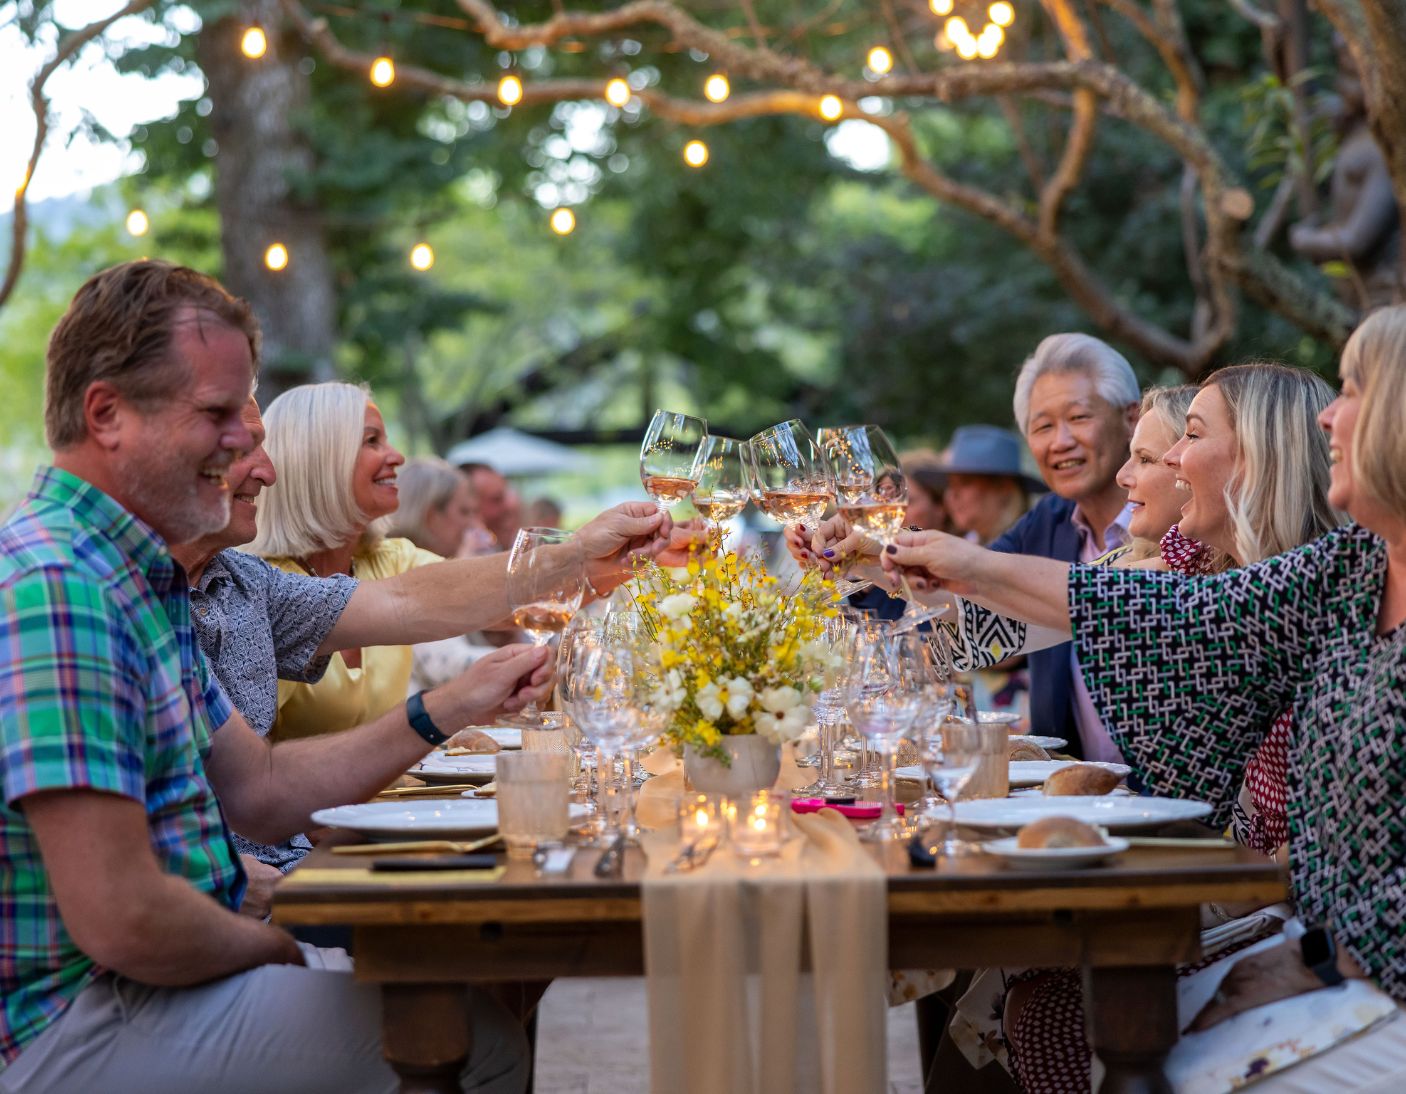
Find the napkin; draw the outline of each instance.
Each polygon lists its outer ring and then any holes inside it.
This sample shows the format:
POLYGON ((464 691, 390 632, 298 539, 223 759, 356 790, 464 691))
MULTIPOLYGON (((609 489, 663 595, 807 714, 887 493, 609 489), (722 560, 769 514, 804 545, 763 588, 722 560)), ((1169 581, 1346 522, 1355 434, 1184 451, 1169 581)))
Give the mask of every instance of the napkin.
POLYGON ((663 873, 677 843, 659 834, 646 837, 647 868, 642 885, 646 976, 650 1013, 651 1090, 660 1094, 745 1094, 815 1088, 827 1094, 879 1094, 887 1088, 884 996, 887 983, 886 875, 861 847, 849 822, 829 810, 790 820, 799 836, 788 841, 780 856, 752 866, 723 845, 700 870, 679 874, 663 873), (801 973, 803 942, 808 939, 811 973, 801 973))

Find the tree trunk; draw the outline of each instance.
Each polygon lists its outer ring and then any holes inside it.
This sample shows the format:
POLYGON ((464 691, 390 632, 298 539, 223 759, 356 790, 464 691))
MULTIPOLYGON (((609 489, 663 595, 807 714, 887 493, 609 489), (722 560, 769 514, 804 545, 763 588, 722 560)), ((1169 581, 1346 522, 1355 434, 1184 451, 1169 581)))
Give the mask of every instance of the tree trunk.
POLYGON ((313 168, 312 152, 294 123, 310 96, 309 78, 297 68, 303 52, 295 37, 282 35, 283 19, 277 0, 256 0, 242 9, 258 18, 268 37, 268 53, 254 61, 243 56, 238 45, 246 24, 232 17, 205 25, 197 41, 197 59, 208 80, 212 129, 219 146, 215 174, 215 197, 220 218, 225 285, 252 303, 264 331, 259 397, 264 403, 293 384, 334 378, 333 353, 336 336, 336 298, 334 274, 322 224, 316 210, 294 198, 291 182, 313 168), (274 272, 265 265, 266 249, 276 241, 287 248, 287 268, 274 272))

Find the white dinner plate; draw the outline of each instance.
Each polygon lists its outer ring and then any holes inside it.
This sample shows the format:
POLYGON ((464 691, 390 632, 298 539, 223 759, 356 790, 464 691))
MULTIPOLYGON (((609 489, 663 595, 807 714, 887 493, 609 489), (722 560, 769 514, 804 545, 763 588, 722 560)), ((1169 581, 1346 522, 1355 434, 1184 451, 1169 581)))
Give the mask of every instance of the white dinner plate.
POLYGON ((1045 760, 1041 761, 1010 761, 1009 784, 1013 787, 1040 786, 1057 771, 1068 767, 1081 765, 1102 768, 1109 771, 1121 779, 1130 773, 1130 769, 1127 765, 1105 762, 1098 762, 1063 760, 1045 760))
POLYGON ((968 827, 991 830, 1014 829, 1047 816, 1068 816, 1085 823, 1110 829, 1153 827, 1175 821, 1201 819, 1212 811, 1211 805, 1199 801, 1118 794, 1103 796, 1072 796, 1050 797, 1036 795, 998 799, 977 799, 957 802, 955 806, 957 823, 968 827))
POLYGON ((1014 725, 1022 721, 1022 715, 1013 711, 977 711, 978 724, 995 724, 1014 725))
POLYGON ((1013 745, 1018 744, 1031 744, 1046 750, 1063 748, 1069 744, 1067 740, 1059 737, 1032 735, 1012 734, 1009 738, 1009 743, 1013 745))
POLYGON ((496 775, 496 754, 480 754, 456 756, 446 756, 441 753, 432 753, 419 763, 408 770, 408 774, 429 784, 440 785, 455 783, 478 783, 490 781, 496 775))
POLYGON ((465 728, 478 730, 490 737, 503 749, 522 749, 522 729, 518 727, 506 726, 470 726, 465 728))
MULTIPOLYGON (((453 839, 492 832, 498 827, 498 808, 496 800, 486 799, 451 798, 444 800, 416 802, 376 802, 340 806, 315 812, 311 818, 315 825, 349 829, 370 840, 429 839, 453 839)), ((587 806, 572 803, 569 808, 573 823, 587 814, 587 806)))
POLYGON ((1097 847, 1048 848, 1019 848, 1017 836, 988 841, 982 844, 983 849, 1002 858, 1005 863, 1012 868, 1026 870, 1075 869, 1095 865, 1127 849, 1129 845, 1128 840, 1113 836, 1105 837, 1105 845, 1097 847))

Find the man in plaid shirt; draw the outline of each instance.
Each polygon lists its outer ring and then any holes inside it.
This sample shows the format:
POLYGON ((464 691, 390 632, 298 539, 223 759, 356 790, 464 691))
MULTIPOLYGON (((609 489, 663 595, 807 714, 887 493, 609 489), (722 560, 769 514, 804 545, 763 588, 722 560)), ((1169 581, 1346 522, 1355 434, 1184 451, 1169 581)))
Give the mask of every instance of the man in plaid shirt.
MULTIPOLYGON (((258 332, 247 306, 202 274, 146 259, 99 273, 81 288, 50 341, 46 377, 46 428, 55 456, 0 534, 0 1091, 315 1091, 394 1091, 397 1079, 381 1057, 379 996, 351 978, 344 953, 301 946, 282 930, 236 912, 245 883, 226 824, 273 842, 303 828, 312 809, 367 797, 426 753, 436 725, 458 726, 521 707, 547 690, 546 652, 520 646, 496 651, 458 679, 422 696, 429 729, 412 725, 403 707, 355 731, 270 749, 232 708, 195 645, 185 576, 166 548, 220 530, 229 518, 228 468, 253 442, 240 414, 252 393, 258 332)), ((466 1089, 521 1090, 527 1070, 521 1031, 504 1012, 476 995, 468 1007, 473 1049, 462 1074, 466 1089)))

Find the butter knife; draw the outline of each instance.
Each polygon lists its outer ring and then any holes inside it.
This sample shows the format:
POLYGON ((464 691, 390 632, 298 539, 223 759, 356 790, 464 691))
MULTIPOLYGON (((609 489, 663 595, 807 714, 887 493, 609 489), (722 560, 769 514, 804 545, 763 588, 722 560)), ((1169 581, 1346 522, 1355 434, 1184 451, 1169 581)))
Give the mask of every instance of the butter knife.
POLYGON ((603 853, 593 869, 595 876, 602 879, 617 878, 622 876, 625 841, 626 837, 622 833, 613 841, 603 853))

